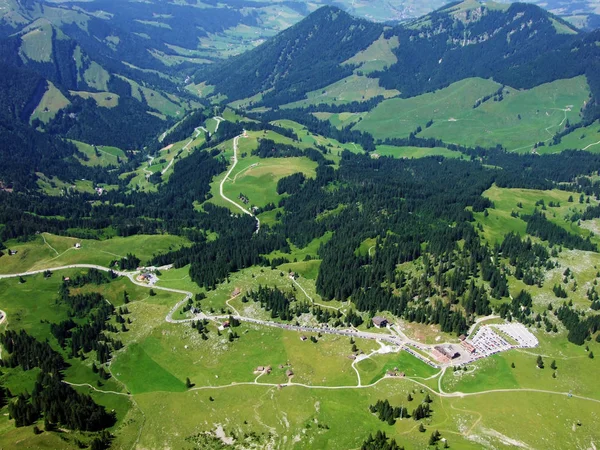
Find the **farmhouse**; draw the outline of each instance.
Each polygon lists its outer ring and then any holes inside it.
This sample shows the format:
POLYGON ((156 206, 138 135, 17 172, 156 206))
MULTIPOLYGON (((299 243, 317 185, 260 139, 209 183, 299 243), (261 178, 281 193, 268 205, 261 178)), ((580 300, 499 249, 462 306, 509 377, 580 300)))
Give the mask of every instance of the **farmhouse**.
POLYGON ((388 320, 385 318, 379 316, 375 316, 372 320, 373 324, 374 325, 378 328, 386 327, 388 324, 388 320))
POLYGON ((257 374, 261 374, 259 373, 266 374, 270 374, 272 370, 272 367, 270 366, 259 366, 255 369, 254 373, 257 374))

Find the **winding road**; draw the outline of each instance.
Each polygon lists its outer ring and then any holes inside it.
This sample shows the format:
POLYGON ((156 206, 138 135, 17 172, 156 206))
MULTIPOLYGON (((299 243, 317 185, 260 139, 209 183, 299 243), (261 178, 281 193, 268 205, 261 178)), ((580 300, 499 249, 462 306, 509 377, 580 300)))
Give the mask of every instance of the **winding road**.
POLYGON ((260 230, 260 219, 253 214, 244 207, 240 205, 231 199, 225 196, 223 189, 225 181, 229 178, 232 172, 235 168, 238 162, 237 153, 239 140, 244 134, 236 136, 233 140, 233 149, 234 153, 233 158, 233 163, 232 165, 221 182, 219 186, 220 196, 226 201, 230 203, 247 215, 254 217, 257 223, 255 233, 258 234, 260 230))
MULTIPOLYGON (((81 268, 92 268, 107 272, 112 271, 118 275, 127 277, 133 283, 139 286, 185 295, 183 299, 174 306, 167 315, 165 320, 170 323, 186 323, 196 320, 207 319, 215 321, 227 319, 230 315, 207 315, 202 313, 191 319, 173 319, 172 316, 193 294, 187 291, 146 284, 136 281, 135 276, 140 272, 132 272, 116 271, 110 268, 91 264, 74 264, 63 266, 36 270, 13 274, 0 274, 0 279, 6 279, 39 274, 48 270, 53 271, 81 268)), ((370 357, 374 353, 392 351, 384 348, 383 342, 394 346, 394 351, 406 348, 407 341, 398 335, 389 335, 351 330, 332 329, 327 327, 306 327, 273 322, 235 315, 238 320, 259 325, 295 331, 329 334, 365 339, 375 340, 383 346, 362 359, 370 357)), ((447 368, 445 367, 429 379, 438 377, 438 391, 411 377, 401 378, 418 385, 435 395, 445 398, 460 398, 497 393, 517 393, 529 392, 556 395, 599 403, 600 399, 591 398, 570 393, 530 388, 496 389, 468 393, 458 392, 444 392, 442 386, 442 379, 447 368)), ((370 384, 362 384, 359 371, 355 366, 356 360, 352 366, 357 374, 358 380, 357 385, 332 386, 312 385, 290 382, 281 384, 269 383, 259 383, 258 378, 253 382, 233 382, 227 385, 195 387, 189 390, 223 389, 238 386, 244 386, 295 387, 310 389, 333 390, 370 388, 391 377, 385 376, 370 384)), ((65 382, 74 386, 87 387, 98 392, 131 397, 130 394, 113 391, 106 391, 100 390, 89 384, 77 384, 65 382)), ((7 320, 7 315, 4 311, 0 311, 0 324, 7 320)), ((158 267, 159 270, 169 266, 158 267)))

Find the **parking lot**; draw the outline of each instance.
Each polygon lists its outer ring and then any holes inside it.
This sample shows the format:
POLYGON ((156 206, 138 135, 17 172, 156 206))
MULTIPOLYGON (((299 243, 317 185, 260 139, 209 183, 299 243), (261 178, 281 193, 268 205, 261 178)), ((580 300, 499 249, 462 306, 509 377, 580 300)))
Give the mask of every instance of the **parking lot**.
POLYGON ((537 347, 539 343, 538 339, 523 325, 519 323, 509 323, 511 324, 493 325, 493 327, 496 328, 512 338, 518 343, 518 347, 528 348, 537 347))

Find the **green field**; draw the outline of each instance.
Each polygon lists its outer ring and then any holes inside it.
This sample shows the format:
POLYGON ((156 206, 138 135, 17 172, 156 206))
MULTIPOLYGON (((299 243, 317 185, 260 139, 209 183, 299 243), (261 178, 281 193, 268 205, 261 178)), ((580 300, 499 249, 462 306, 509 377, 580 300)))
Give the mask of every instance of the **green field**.
POLYGON ((490 147, 500 144, 511 151, 528 152, 536 142, 549 141, 556 132, 561 130, 567 120, 576 124, 580 119, 579 112, 589 94, 589 88, 584 76, 566 80, 560 80, 523 91, 505 87, 503 101, 488 100, 476 108, 472 108, 478 100, 497 91, 501 86, 493 81, 475 78, 462 80, 434 93, 430 93, 407 99, 392 99, 382 102, 369 113, 353 128, 370 132, 377 138, 406 137, 420 126, 423 131, 417 135, 425 138, 434 137, 449 143, 490 147), (427 128, 426 123, 431 120, 433 124, 427 128))
POLYGON ((37 107, 32 114, 30 119, 31 121, 38 119, 44 123, 47 123, 54 118, 59 111, 70 104, 69 100, 55 87, 53 83, 48 82, 48 88, 37 107))
POLYGON ((26 28, 27 32, 21 36, 21 42, 20 53, 27 59, 37 62, 52 62, 52 58, 53 46, 52 42, 53 34, 53 29, 51 25, 44 21, 38 21, 33 23, 26 28))
POLYGON ((96 92, 74 91, 69 91, 71 95, 75 95, 80 97, 86 99, 92 98, 96 103, 99 107, 112 108, 116 107, 119 102, 119 95, 109 92, 96 92))
MULTIPOLYGON (((314 177, 317 164, 305 157, 281 158, 261 158, 251 155, 252 150, 258 147, 258 138, 271 139, 277 142, 287 143, 292 141, 274 132, 249 132, 247 138, 240 138, 238 148, 238 163, 223 186, 224 195, 242 205, 244 204, 238 199, 241 192, 249 199, 248 207, 255 206, 262 207, 272 202, 276 204, 281 197, 276 190, 277 182, 282 178, 301 171, 308 177, 314 177)), ((219 176, 214 178, 211 184, 211 192, 213 196, 209 201, 218 205, 228 207, 236 214, 240 210, 223 199, 219 193, 219 186, 227 171, 219 176)), ((233 156, 233 143, 229 141, 219 146, 223 148, 225 157, 229 158, 233 156)))
POLYGON ((316 112, 312 114, 319 119, 329 121, 333 125, 338 128, 342 128, 352 124, 356 123, 364 117, 367 113, 336 113, 316 112))
POLYGON ((99 64, 94 61, 92 61, 89 66, 83 74, 83 78, 86 83, 89 86, 99 91, 108 91, 108 83, 110 80, 111 75, 103 68, 99 64))
MULTIPOLYGON (((553 337, 539 331, 540 349, 511 351, 471 364, 466 372, 446 371, 440 383, 444 392, 459 392, 478 394, 462 397, 439 397, 437 393, 438 372, 405 352, 372 355, 356 364, 363 386, 374 383, 371 387, 357 388, 358 379, 350 358, 351 346, 348 337, 323 335, 317 344, 299 339, 299 333, 244 323, 235 330, 241 338, 229 343, 225 330, 220 337, 214 323, 209 324, 209 339, 204 342, 190 324, 166 324, 163 317, 182 296, 158 291, 158 296, 150 297, 147 288, 132 285, 127 279, 120 279, 103 286, 85 285, 84 291, 99 291, 118 306, 126 289, 131 299, 129 332, 119 334, 126 347, 115 354, 111 366, 112 377, 101 389, 132 393, 133 404, 125 396, 99 393, 87 388, 80 389, 119 414, 115 445, 131 447, 141 429, 139 445, 148 448, 185 446, 200 432, 214 432, 221 425, 226 436, 256 433, 253 443, 262 448, 270 442, 294 442, 290 448, 354 448, 369 434, 381 429, 409 449, 425 448, 430 432, 438 429, 454 448, 502 447, 517 442, 537 449, 550 439, 559 442, 588 442, 599 438, 594 419, 597 409, 592 401, 544 392, 480 392, 492 389, 541 389, 554 392, 567 392, 600 400, 591 378, 597 370, 598 360, 588 358, 584 348, 567 343, 563 333, 553 337), (411 419, 398 420, 394 426, 384 423, 368 412, 368 406, 383 398, 395 405, 405 405, 411 412, 428 391, 433 398, 433 417, 424 421, 427 433, 417 433, 418 422, 411 419), (540 423, 549 425, 543 436, 522 425, 522 414, 533 414, 540 423), (398 369, 408 378, 382 379, 387 370, 398 369), (253 369, 270 364, 274 372, 258 377, 253 369), (536 354, 543 354, 547 367, 541 371, 535 367, 536 354), (290 368, 294 373, 291 386, 277 388, 288 380, 284 372, 290 368), (557 378, 553 378, 549 365, 554 358, 557 362, 557 378), (195 385, 190 391, 184 386, 187 376, 195 385), (506 413, 518 406, 519 415, 506 413), (205 423, 207 410, 212 420, 205 423), (574 422, 582 422, 573 432, 574 422), (407 402, 408 392, 415 400, 407 402), (486 407, 492 400, 495 408, 486 407)), ((0 296, 9 300, 1 306, 8 315, 8 327, 26 329, 40 339, 51 338, 48 323, 39 323, 40 316, 52 323, 64 319, 67 310, 53 303, 62 275, 73 276, 79 269, 54 273, 48 280, 39 275, 27 278, 23 285, 16 279, 0 280, 0 296)), ((253 302, 241 303, 241 296, 229 300, 234 287, 244 291, 262 283, 286 289, 294 289, 286 271, 302 264, 315 265, 318 261, 284 264, 280 269, 252 268, 235 273, 202 301, 203 310, 233 307, 244 315, 268 318, 253 302)), ((5 440, 23 439, 31 445, 53 447, 55 436, 35 437, 30 427, 17 429, 5 418, 0 425, 5 440)), ((190 280, 186 268, 162 271, 158 285, 201 292, 190 280)), ((95 383, 88 361, 74 361, 66 374, 68 382, 95 383)), ((15 391, 32 384, 36 373, 11 370, 4 374, 4 382, 15 391)), ((318 303, 311 277, 302 273, 298 281, 318 303)), ((357 339, 357 347, 367 355, 379 347, 375 342, 357 339)), ((68 239, 44 235, 55 248, 70 246, 68 239)), ((293 249, 294 256, 319 247, 316 241, 307 249, 293 249)), ((600 354, 600 345, 591 341, 589 349, 600 354)), ((128 246, 143 245, 128 238, 128 246)), ((336 301, 325 306, 341 306, 336 301)))
POLYGON ((595 153, 600 152, 600 121, 596 121, 591 125, 577 129, 561 139, 560 143, 556 145, 547 145, 542 147, 538 147, 537 152, 540 154, 550 154, 559 152, 567 149, 574 150, 584 150, 595 153))
POLYGON ((127 157, 124 151, 116 147, 104 146, 97 146, 97 154, 94 146, 78 141, 71 141, 77 146, 78 150, 85 154, 88 158, 88 160, 81 160, 82 164, 93 166, 100 166, 104 167, 110 165, 117 166, 121 163, 127 162, 127 157))
POLYGON ((177 248, 188 243, 186 239, 177 236, 163 235, 141 235, 124 238, 116 237, 105 240, 90 240, 59 236, 44 233, 36 236, 32 241, 22 243, 15 241, 8 241, 4 244, 12 250, 16 250, 18 254, 11 256, 3 256, 0 268, 0 273, 16 273, 80 263, 95 264, 107 266, 111 261, 125 256, 129 253, 133 253, 144 262, 148 260, 155 254, 177 248), (80 243, 82 247, 78 249, 74 247, 75 243, 80 243))
POLYGON ((354 102, 366 101, 377 96, 382 96, 386 98, 391 98, 399 95, 399 91, 395 90, 387 90, 379 86, 379 79, 353 74, 324 88, 306 93, 306 99, 284 105, 282 108, 303 108, 311 105, 326 104, 333 104, 337 105, 354 102))
POLYGON ((398 61, 393 51, 400 45, 397 35, 387 40, 383 35, 374 42, 366 49, 358 53, 354 56, 343 63, 344 64, 358 65, 356 71, 360 71, 366 74, 384 69, 394 64, 398 61))
POLYGON ((371 155, 390 156, 394 158, 420 158, 430 156, 442 156, 446 158, 465 158, 460 152, 449 150, 445 148, 432 148, 410 147, 400 147, 385 145, 378 145, 376 151, 371 155))

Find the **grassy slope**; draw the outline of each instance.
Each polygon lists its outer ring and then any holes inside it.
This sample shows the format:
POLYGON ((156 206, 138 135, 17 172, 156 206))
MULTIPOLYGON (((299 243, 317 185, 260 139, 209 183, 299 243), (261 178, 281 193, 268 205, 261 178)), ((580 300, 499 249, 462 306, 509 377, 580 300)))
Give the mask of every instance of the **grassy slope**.
POLYGON ((167 251, 171 248, 177 248, 189 242, 181 237, 166 235, 141 235, 124 238, 118 237, 102 241, 77 239, 43 233, 48 244, 45 244, 40 234, 34 240, 26 243, 20 243, 13 241, 5 242, 6 247, 19 252, 13 256, 3 256, 0 268, 0 273, 13 273, 79 263, 107 265, 113 260, 124 256, 128 253, 133 253, 143 261, 147 261, 153 254, 167 251), (76 242, 82 243, 80 249, 73 248, 76 242))
MULTIPOLYGON (((593 243, 600 244, 600 238, 596 235, 592 235, 590 229, 597 230, 598 219, 581 222, 582 226, 567 219, 575 212, 582 211, 588 206, 586 203, 580 204, 575 194, 573 204, 567 201, 571 193, 559 190, 545 191, 521 189, 502 189, 494 186, 483 194, 494 202, 495 208, 488 209, 489 216, 485 218, 483 213, 474 213, 476 220, 483 225, 482 236, 492 245, 497 242, 501 242, 504 235, 511 230, 525 236, 526 223, 522 220, 511 216, 511 211, 517 211, 521 214, 531 214, 535 208, 535 203, 542 198, 548 206, 549 201, 560 202, 560 207, 547 207, 546 214, 547 219, 562 227, 571 233, 585 237, 589 235, 593 243), (523 204, 523 209, 516 206, 519 201, 523 204)), ((547 272, 545 281, 542 287, 525 285, 513 277, 509 277, 511 292, 517 292, 521 289, 527 289, 532 295, 538 312, 543 312, 549 302, 557 306, 564 300, 556 298, 552 291, 553 285, 563 283, 563 273, 568 266, 574 274, 574 278, 564 285, 569 297, 578 308, 588 309, 590 303, 585 294, 594 282, 598 282, 597 273, 600 267, 600 253, 564 249, 558 257, 559 267, 547 272)), ((598 204, 595 200, 591 199, 592 204, 598 204)))
POLYGON ((117 166, 119 165, 118 158, 123 162, 127 162, 127 155, 120 149, 115 147, 105 146, 97 146, 99 155, 97 156, 93 146, 79 141, 72 141, 82 153, 86 154, 89 159, 86 161, 82 161, 82 164, 92 166, 107 166, 112 165, 117 166))
POLYGON ((377 96, 383 96, 386 98, 391 98, 399 95, 399 91, 395 90, 388 90, 379 86, 379 80, 374 78, 353 74, 319 90, 308 92, 305 99, 282 106, 282 108, 300 108, 324 103, 329 104, 339 105, 356 101, 360 102, 365 101, 377 96))
POLYGON ((567 149, 584 150, 592 152, 600 152, 600 121, 597 121, 587 127, 583 127, 562 138, 561 143, 553 146, 546 146, 540 147, 536 150, 539 154, 556 153, 567 149))
MULTIPOLYGON (((276 142, 289 143, 291 140, 271 131, 264 132, 249 132, 247 138, 239 139, 238 154, 238 163, 228 179, 224 185, 224 194, 238 203, 238 197, 241 192, 251 200, 247 206, 264 206, 271 202, 277 204, 281 196, 277 194, 276 187, 278 180, 297 172, 301 172, 310 177, 314 177, 317 164, 305 157, 283 158, 261 158, 251 155, 252 150, 257 148, 259 138, 270 139, 276 142)), ((225 201, 219 194, 219 186, 226 172, 214 178, 211 184, 211 191, 213 196, 209 201, 218 205, 229 207, 235 212, 240 212, 237 208, 225 201)), ((225 157, 229 159, 233 156, 232 141, 219 145, 223 148, 225 157)))
POLYGON ((30 120, 40 119, 43 123, 47 123, 56 116, 59 111, 70 104, 69 100, 55 87, 53 83, 48 82, 48 88, 38 105, 32 114, 30 120))
POLYGON ((79 96, 85 99, 91 98, 95 100, 98 106, 103 107, 109 108, 113 108, 117 106, 119 101, 119 95, 109 92, 102 92, 94 93, 96 92, 74 91, 70 91, 71 94, 79 96))
POLYGON ((385 67, 388 67, 397 62, 397 58, 393 52, 393 50, 399 46, 399 41, 397 35, 389 39, 386 39, 382 36, 374 42, 367 48, 346 61, 342 64, 350 64, 358 66, 356 70, 366 74, 380 70, 384 70, 385 67))
POLYGON ((542 85, 530 90, 522 91, 506 88, 503 102, 487 101, 477 108, 472 108, 476 101, 496 91, 501 86, 489 80, 475 79, 462 80, 442 90, 408 99, 391 99, 383 102, 371 111, 355 128, 373 133, 378 138, 406 137, 419 126, 424 130, 418 136, 438 138, 448 142, 474 146, 494 146, 499 143, 510 150, 528 152, 536 142, 549 140, 564 125, 566 118, 572 123, 579 122, 579 110, 588 97, 589 89, 583 76, 567 80, 562 80, 542 85), (424 127, 429 120, 435 121, 429 128, 424 127), (466 126, 469 132, 465 133, 466 126))
POLYGON ((400 147, 384 145, 377 146, 376 154, 383 156, 390 156, 396 158, 418 158, 437 155, 446 157, 447 158, 463 158, 463 155, 459 152, 453 151, 443 148, 431 148, 409 147, 400 147))

